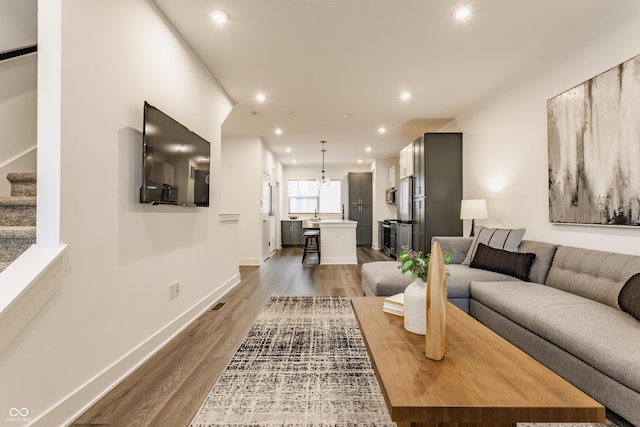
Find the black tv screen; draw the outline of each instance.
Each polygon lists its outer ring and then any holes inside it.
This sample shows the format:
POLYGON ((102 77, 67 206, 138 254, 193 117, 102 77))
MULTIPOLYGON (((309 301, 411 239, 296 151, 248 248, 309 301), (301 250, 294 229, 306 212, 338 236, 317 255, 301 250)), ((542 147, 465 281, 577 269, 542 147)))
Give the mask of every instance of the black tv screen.
POLYGON ((210 156, 210 143, 181 124, 145 101, 144 107, 142 187, 140 193, 140 203, 163 204, 186 206, 209 206, 210 156))

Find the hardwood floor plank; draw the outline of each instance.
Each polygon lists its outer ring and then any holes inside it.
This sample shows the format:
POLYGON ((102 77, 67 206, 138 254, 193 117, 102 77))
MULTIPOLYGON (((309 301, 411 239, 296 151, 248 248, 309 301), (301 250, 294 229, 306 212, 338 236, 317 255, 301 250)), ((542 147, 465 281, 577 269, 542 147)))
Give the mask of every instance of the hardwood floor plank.
POLYGON ((358 248, 358 265, 305 265, 301 264, 302 252, 301 248, 285 248, 277 253, 261 266, 240 267, 241 283, 221 299, 226 304, 221 310, 205 312, 167 345, 79 417, 71 426, 164 426, 171 427, 188 426, 193 417, 244 338, 260 311, 271 296, 362 296, 360 271, 362 263, 390 259, 380 251, 358 248))

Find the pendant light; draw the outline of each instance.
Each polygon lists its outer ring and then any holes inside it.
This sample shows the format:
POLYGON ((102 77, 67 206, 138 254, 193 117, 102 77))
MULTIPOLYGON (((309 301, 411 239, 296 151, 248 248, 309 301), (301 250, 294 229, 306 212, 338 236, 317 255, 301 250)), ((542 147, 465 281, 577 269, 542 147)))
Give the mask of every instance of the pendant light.
POLYGON ((325 177, 325 155, 326 149, 325 147, 326 141, 320 141, 322 145, 322 150, 321 148, 322 156, 322 166, 321 177, 317 179, 317 183, 319 187, 327 188, 330 184, 330 179, 325 177))

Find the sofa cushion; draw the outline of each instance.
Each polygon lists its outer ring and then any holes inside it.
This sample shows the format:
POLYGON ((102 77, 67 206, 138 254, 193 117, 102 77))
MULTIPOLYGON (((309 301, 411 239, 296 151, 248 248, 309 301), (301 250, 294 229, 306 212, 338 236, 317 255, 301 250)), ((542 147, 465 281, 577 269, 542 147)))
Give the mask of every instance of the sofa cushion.
MULTIPOLYGON (((401 292, 413 281, 409 274, 403 275, 397 267, 398 263, 394 261, 379 261, 375 262, 362 264, 362 284, 365 295, 388 296, 394 295, 401 292)), ((491 281, 509 281, 518 280, 510 276, 494 272, 472 268, 458 264, 449 264, 446 269, 449 273, 447 280, 447 293, 448 299, 468 299, 470 295, 469 290, 469 286, 472 280, 491 281)))
POLYGON ((640 321, 640 273, 637 273, 629 278, 624 285, 619 295, 618 300, 621 310, 627 312, 640 321))
POLYGON ((525 281, 529 281, 529 274, 533 260, 535 259, 536 255, 531 253, 523 253, 513 252, 492 248, 482 243, 479 243, 474 257, 471 262, 470 267, 492 271, 509 275, 525 281))
POLYGON ((536 255, 535 259, 533 261, 529 275, 529 281, 544 284, 558 246, 557 244, 527 240, 523 240, 518 248, 518 252, 525 253, 532 253, 536 255))
POLYGON ((624 312, 601 303, 547 286, 528 282, 474 282, 470 286, 471 297, 484 305, 568 352, 635 391, 640 393, 640 322, 624 312))
POLYGON ((375 261, 377 262, 366 263, 362 265, 362 279, 363 289, 367 296, 365 285, 375 296, 389 296, 404 292, 404 289, 413 281, 410 274, 403 275, 399 269, 397 261, 375 261))
POLYGON ((443 252, 448 252, 452 254, 451 264, 461 264, 465 258, 473 241, 473 237, 449 236, 434 236, 432 239, 432 244, 437 241, 440 245, 443 252))
POLYGON ((597 301, 619 309, 618 300, 619 293, 626 281, 633 275, 640 272, 640 257, 638 256, 563 246, 559 246, 555 255, 545 283, 546 285, 597 301))
POLYGON ((465 265, 470 265, 477 249, 478 244, 482 243, 486 245, 497 249, 501 249, 513 252, 517 251, 526 230, 524 229, 510 229, 488 228, 480 226, 477 229, 476 235, 462 264, 465 265))
POLYGON ((472 281, 511 281, 518 280, 513 277, 508 275, 482 269, 472 268, 469 266, 458 264, 450 264, 446 266, 449 273, 447 280, 447 290, 449 298, 470 298, 469 286, 472 281))

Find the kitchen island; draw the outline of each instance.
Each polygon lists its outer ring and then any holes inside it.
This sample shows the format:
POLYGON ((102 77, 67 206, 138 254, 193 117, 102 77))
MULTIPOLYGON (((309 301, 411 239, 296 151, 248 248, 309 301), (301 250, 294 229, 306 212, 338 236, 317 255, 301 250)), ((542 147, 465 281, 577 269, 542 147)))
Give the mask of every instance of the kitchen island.
POLYGON ((357 264, 357 252, 356 235, 357 221, 345 220, 319 220, 321 253, 321 264, 357 264))

